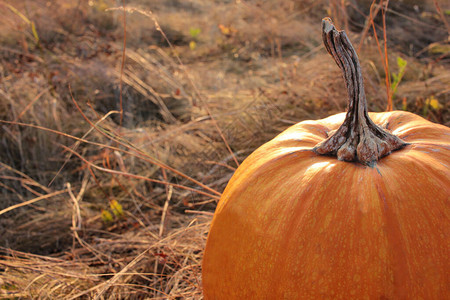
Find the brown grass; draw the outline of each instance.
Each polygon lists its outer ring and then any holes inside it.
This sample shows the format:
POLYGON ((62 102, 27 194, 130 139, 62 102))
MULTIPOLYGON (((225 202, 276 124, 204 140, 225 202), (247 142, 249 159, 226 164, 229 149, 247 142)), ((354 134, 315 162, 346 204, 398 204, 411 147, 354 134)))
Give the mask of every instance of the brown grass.
POLYGON ((379 12, 378 1, 238 1, 174 0, 126 1, 126 24, 121 1, 104 0, 86 1, 0 1, 0 127, 0 298, 115 299, 201 299, 201 259, 210 221, 221 192, 239 163, 256 148, 290 125, 305 119, 317 119, 345 110, 346 97, 340 73, 321 45, 320 19, 328 14, 334 17, 338 27, 345 28, 359 50, 370 111, 382 111, 387 107, 386 74, 398 73, 397 56, 407 61, 407 68, 393 99, 394 109, 406 109, 435 122, 450 125, 450 77, 446 7, 426 0, 391 1, 385 14, 386 36, 384 41, 382 13, 370 15, 370 7, 379 12), (386 46, 387 56, 378 52, 386 46), (377 29, 378 46, 372 29, 377 29))

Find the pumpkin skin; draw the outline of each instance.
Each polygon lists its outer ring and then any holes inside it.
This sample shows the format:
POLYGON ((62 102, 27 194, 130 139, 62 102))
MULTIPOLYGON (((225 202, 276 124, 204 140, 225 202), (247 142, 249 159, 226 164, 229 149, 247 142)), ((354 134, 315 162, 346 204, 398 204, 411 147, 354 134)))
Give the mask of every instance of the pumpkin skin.
POLYGON ((339 114, 317 121, 305 121, 289 128, 251 154, 237 170, 223 193, 212 222, 203 260, 203 286, 205 299, 446 299, 450 293, 450 223, 449 210, 450 188, 450 128, 432 123, 412 113, 395 111, 383 113, 368 113, 374 123, 401 138, 409 145, 379 160, 374 167, 352 162, 338 161, 336 157, 319 155, 312 150, 314 146, 325 139, 344 122, 345 113, 339 114))

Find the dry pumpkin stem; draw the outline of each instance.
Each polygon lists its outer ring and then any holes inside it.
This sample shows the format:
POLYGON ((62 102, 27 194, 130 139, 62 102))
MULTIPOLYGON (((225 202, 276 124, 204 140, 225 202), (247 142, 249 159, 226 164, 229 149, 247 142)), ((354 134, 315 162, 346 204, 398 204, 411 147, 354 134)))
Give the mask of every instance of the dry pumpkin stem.
POLYGON ((393 151, 403 147, 407 144, 398 137, 387 132, 378 126, 369 118, 360 64, 356 52, 344 31, 338 31, 333 24, 330 18, 324 18, 322 21, 322 36, 325 47, 343 73, 349 100, 348 111, 344 121, 337 131, 325 140, 316 145, 313 149, 316 153, 323 155, 332 155, 343 161, 358 161, 364 165, 374 166, 380 158, 389 154, 393 151))

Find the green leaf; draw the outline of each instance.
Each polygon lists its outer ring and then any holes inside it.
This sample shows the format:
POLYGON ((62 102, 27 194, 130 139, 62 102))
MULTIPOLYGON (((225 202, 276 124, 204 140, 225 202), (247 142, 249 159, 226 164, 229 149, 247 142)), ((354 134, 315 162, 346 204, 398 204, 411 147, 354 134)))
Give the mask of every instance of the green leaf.
POLYGON ((33 35, 35 39, 36 44, 40 43, 39 42, 39 37, 36 29, 35 24, 34 22, 31 22, 31 27, 33 35))
POLYGON ((122 205, 117 201, 116 200, 112 200, 110 203, 110 207, 114 215, 119 216, 123 216, 123 214, 124 214, 122 205))
POLYGON ((393 80, 393 84, 397 82, 398 82, 398 77, 399 79, 398 74, 394 73, 392 75, 393 80))
POLYGON ((392 96, 394 99, 394 96, 397 90, 398 86, 401 81, 406 69, 407 63, 408 62, 400 57, 397 57, 397 59, 398 73, 393 73, 392 76, 392 80, 393 78, 391 85, 392 96))
POLYGON ((30 25, 33 36, 35 39, 36 44, 40 43, 39 42, 39 38, 34 22, 29 20, 27 17, 14 7, 12 5, 8 4, 5 5, 11 10, 11 11, 22 19, 26 24, 30 25))
POLYGON ((450 52, 450 45, 443 43, 433 43, 429 45, 429 47, 428 52, 432 54, 446 54, 450 52))
POLYGON ((401 58, 402 57, 397 57, 397 64, 400 70, 404 70, 407 64, 407 61, 401 58))
POLYGON ((426 105, 434 109, 434 110, 438 110, 438 109, 442 108, 442 104, 440 104, 438 100, 432 95, 426 99, 426 105))
POLYGON ((107 210, 102 210, 101 215, 102 221, 105 223, 109 223, 113 221, 113 217, 111 213, 107 210))
POLYGON ((201 32, 201 29, 199 28, 191 28, 190 27, 189 32, 192 38, 197 38, 201 32))

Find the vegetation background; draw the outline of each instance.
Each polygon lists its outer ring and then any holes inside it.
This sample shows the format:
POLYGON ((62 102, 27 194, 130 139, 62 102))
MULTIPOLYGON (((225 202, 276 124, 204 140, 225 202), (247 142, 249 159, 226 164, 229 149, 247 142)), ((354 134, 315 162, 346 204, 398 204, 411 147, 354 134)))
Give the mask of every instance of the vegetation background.
POLYGON ((302 120, 322 118, 345 110, 347 101, 340 71, 325 51, 321 41, 321 18, 331 16, 338 27, 346 30, 358 51, 363 70, 370 111, 385 111, 390 96, 394 109, 411 111, 437 123, 450 126, 450 7, 448 1, 410 0, 396 1, 310 0, 238 0, 234 1, 202 0, 54 0, 0 0, 0 283, 0 298, 109 299, 201 299, 201 259, 210 221, 221 192, 239 163, 257 147, 287 127, 302 120))

